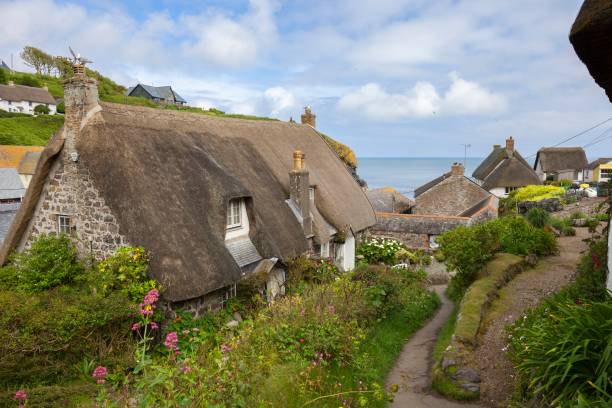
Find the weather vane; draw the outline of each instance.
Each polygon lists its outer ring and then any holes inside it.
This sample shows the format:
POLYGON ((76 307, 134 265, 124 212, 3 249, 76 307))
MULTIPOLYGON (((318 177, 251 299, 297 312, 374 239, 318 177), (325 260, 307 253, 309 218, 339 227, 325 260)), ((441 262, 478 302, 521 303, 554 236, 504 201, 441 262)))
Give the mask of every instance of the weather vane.
POLYGON ((81 57, 80 53, 75 53, 75 52, 69 45, 69 49, 73 57, 73 63, 76 65, 83 65, 83 66, 88 63, 91 63, 94 62, 83 57, 81 57))

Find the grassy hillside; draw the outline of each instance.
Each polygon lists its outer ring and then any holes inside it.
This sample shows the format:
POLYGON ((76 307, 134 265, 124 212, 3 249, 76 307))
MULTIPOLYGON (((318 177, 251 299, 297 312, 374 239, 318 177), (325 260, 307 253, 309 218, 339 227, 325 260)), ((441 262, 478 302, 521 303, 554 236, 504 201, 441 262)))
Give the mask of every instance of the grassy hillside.
MULTIPOLYGON (((30 117, 26 115, 19 117, 4 114, 0 110, 0 144, 17 145, 45 145, 48 140, 61 126, 63 122, 63 116, 30 117)), ((109 102, 163 109, 170 109, 218 117, 223 117, 253 120, 278 120, 271 118, 237 114, 228 114, 220 110, 213 108, 206 110, 194 107, 161 106, 145 98, 125 96, 126 87, 118 84, 96 71, 87 69, 87 74, 97 80, 100 100, 109 102)), ((9 81, 28 86, 41 87, 46 86, 55 99, 63 99, 63 78, 39 74, 16 72, 9 73, 4 71, 5 75, 0 76, 0 83, 9 81)), ((358 165, 354 152, 347 146, 324 134, 324 139, 336 152, 339 157, 353 172, 358 165)))

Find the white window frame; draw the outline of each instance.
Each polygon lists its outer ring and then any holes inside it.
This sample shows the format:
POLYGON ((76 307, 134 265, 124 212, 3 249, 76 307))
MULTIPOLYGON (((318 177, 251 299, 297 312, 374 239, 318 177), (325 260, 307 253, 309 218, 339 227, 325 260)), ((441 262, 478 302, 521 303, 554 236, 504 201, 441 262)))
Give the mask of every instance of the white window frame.
POLYGON ((242 209, 243 199, 233 199, 229 202, 228 206, 226 222, 226 229, 234 229, 242 227, 242 209))
POLYGON ((326 243, 321 243, 320 254, 321 258, 329 258, 330 244, 329 242, 324 242, 326 243))
POLYGON ((505 193, 508 194, 513 191, 519 188, 517 187, 505 187, 505 193))
POLYGON ((221 295, 219 299, 219 301, 221 309, 224 309, 227 303, 230 299, 235 298, 237 293, 237 289, 236 284, 233 284, 228 287, 221 295))
POLYGON ((315 187, 309 187, 309 199, 312 201, 316 200, 315 199, 315 187))
POLYGON ((58 214, 57 219, 58 234, 70 234, 71 230, 71 218, 69 215, 63 214, 58 214))

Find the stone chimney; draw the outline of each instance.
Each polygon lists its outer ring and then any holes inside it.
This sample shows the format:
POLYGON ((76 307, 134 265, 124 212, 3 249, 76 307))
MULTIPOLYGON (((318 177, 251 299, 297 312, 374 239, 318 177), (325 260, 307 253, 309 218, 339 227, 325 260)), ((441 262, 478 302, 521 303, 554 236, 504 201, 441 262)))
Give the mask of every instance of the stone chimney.
POLYGON ((305 154, 297 149, 293 154, 293 167, 289 174, 290 178, 289 184, 290 192, 290 199, 299 210, 302 218, 302 225, 305 236, 309 237, 313 235, 312 220, 310 213, 310 192, 309 173, 305 166, 305 154))
POLYGON ((494 144, 493 147, 493 149, 496 149, 501 147, 502 146, 498 144, 494 144))
POLYGON ((463 176, 464 174, 464 166, 460 163, 455 162, 455 163, 452 164, 451 169, 451 175, 456 176, 463 176))
POLYGON ((313 127, 314 128, 316 128, 316 115, 312 113, 311 107, 307 105, 304 109, 304 113, 301 116, 301 123, 303 124, 307 124, 313 127))
POLYGON ((95 109, 99 109, 97 82, 95 79, 87 77, 84 64, 76 63, 73 66, 74 75, 66 80, 64 84, 65 120, 64 126, 65 151, 72 161, 78 161, 78 155, 76 151, 76 145, 80 134, 82 122, 87 116, 89 112, 93 113, 95 109))
POLYGON ((506 149, 511 152, 514 152, 515 144, 514 145, 514 140, 512 136, 511 136, 507 139, 506 140, 506 149))

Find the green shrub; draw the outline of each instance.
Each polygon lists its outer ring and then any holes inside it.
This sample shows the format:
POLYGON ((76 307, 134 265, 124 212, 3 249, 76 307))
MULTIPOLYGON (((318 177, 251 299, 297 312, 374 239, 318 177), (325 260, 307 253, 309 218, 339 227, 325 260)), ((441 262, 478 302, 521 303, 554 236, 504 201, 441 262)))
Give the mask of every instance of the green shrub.
POLYGON ((549 223, 550 215, 547 211, 541 208, 536 207, 531 209, 527 212, 525 216, 529 223, 535 227, 542 228, 549 223))
POLYGON ((42 87, 42 83, 41 82, 35 75, 22 73, 15 76, 14 77, 14 82, 21 85, 40 88, 42 87))
POLYGON ((522 217, 509 216, 477 225, 458 227, 441 235, 438 239, 440 246, 440 252, 444 255, 448 268, 457 272, 451 279, 446 293, 454 300, 460 299, 467 287, 473 282, 484 265, 497 252, 502 251, 517 255, 535 254, 541 256, 553 253, 556 249, 556 241, 554 235, 543 229, 533 227, 522 217))
POLYGON ((9 75, 6 69, 0 68, 0 84, 7 84, 9 75))
POLYGON ((393 265, 398 262, 397 255, 400 250, 405 250, 405 246, 398 241, 393 239, 380 238, 371 238, 363 241, 358 247, 356 251, 356 254, 369 264, 383 263, 387 265, 393 265))
POLYGON ((83 274, 85 269, 82 263, 78 260, 76 248, 67 236, 63 235, 58 236, 52 235, 41 235, 32 242, 32 246, 21 253, 15 253, 11 258, 10 264, 0 269, 0 285, 6 289, 16 288, 18 290, 28 292, 38 292, 73 282, 83 274))
POLYGON ((36 105, 33 112, 39 115, 46 115, 50 113, 50 108, 49 110, 48 106, 40 104, 41 105, 36 105))
POLYGON ((583 212, 579 211, 575 211, 568 217, 572 220, 581 219, 587 218, 587 215, 583 212))
POLYGON ((566 179, 562 179, 560 180, 559 180, 558 184, 560 187, 567 188, 571 186, 572 184, 572 180, 566 179))
POLYGON ((124 291, 131 300, 136 301, 141 301, 145 295, 152 289, 160 289, 156 281, 147 277, 148 263, 148 257, 143 247, 122 247, 113 255, 100 262, 97 266, 96 286, 101 289, 102 293, 108 294, 113 291, 124 291))
POLYGON ((65 104, 63 101, 59 103, 56 108, 57 113, 64 114, 65 112, 65 104))

